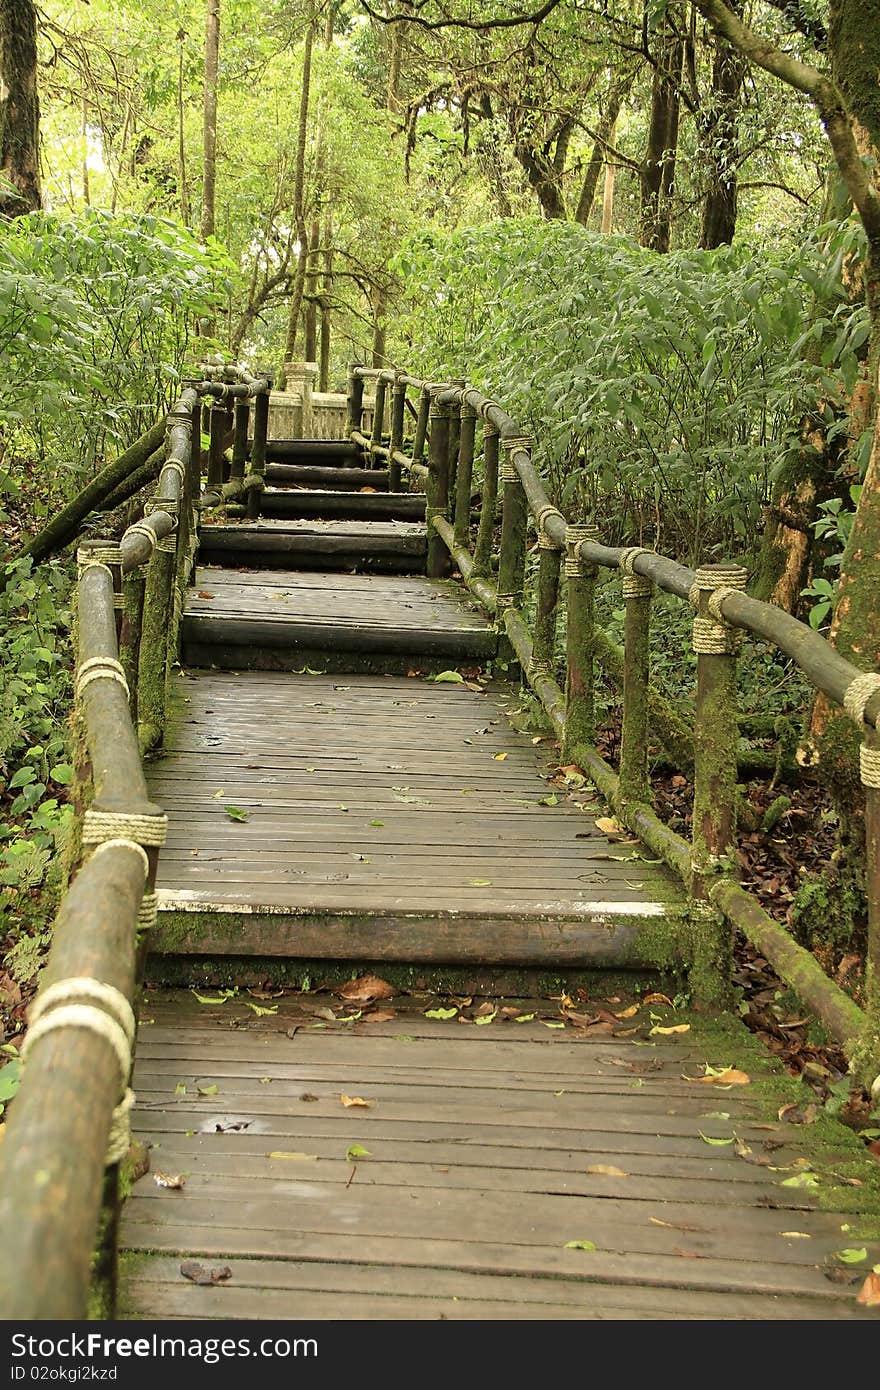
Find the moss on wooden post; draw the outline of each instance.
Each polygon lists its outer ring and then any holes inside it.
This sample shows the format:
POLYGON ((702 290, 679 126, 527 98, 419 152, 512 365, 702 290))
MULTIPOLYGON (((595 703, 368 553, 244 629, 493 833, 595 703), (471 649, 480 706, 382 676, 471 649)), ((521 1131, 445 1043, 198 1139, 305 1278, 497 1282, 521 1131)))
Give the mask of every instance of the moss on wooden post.
POLYGON ((167 649, 175 565, 175 537, 173 533, 156 544, 147 569, 138 673, 138 736, 142 751, 147 751, 160 744, 164 733, 166 705, 167 649))
POLYGON ((647 753, 649 732, 648 705, 650 650, 650 620, 653 583, 634 571, 633 562, 641 548, 634 547, 624 551, 621 561, 625 615, 623 706, 619 774, 621 795, 624 801, 650 801, 647 753))
POLYGON ((250 472, 261 480, 259 485, 249 489, 247 503, 247 517, 252 520, 258 518, 261 510, 262 480, 265 475, 270 392, 268 388, 266 391, 258 392, 254 399, 254 417, 250 472))
POLYGON ((440 517, 448 521, 449 472, 449 442, 452 407, 441 403, 436 397, 432 397, 429 412, 430 426, 429 476, 427 482, 426 514, 427 534, 427 576, 434 578, 443 577, 449 573, 449 555, 446 545, 432 525, 433 517, 440 517))
POLYGON ((133 724, 137 725, 138 711, 137 688, 146 576, 146 566, 138 566, 125 575, 123 581, 123 611, 120 638, 120 659, 129 688, 129 705, 133 724))
POLYGON ((728 591, 745 589, 746 572, 737 565, 714 564, 697 569, 692 599, 696 612, 693 629, 693 644, 697 657, 697 695, 695 713, 694 750, 695 759, 691 881, 690 886, 692 929, 690 974, 692 994, 700 1005, 723 1005, 730 1001, 733 935, 710 902, 710 890, 718 877, 731 874, 736 829, 738 722, 736 655, 741 644, 741 633, 724 622, 721 604, 728 591))
POLYGON ((234 408, 234 431, 230 477, 234 479, 243 477, 245 472, 250 414, 250 401, 246 398, 236 401, 234 408))
POLYGON ((856 1069, 865 1085, 874 1088, 875 1098, 880 1099, 880 733, 868 726, 860 752, 861 779, 865 793, 865 824, 866 892, 868 911, 868 932, 865 973, 866 1023, 864 1035, 860 1042, 855 1060, 856 1069))
POLYGON ((581 559, 579 548, 581 541, 600 539, 598 528, 592 525, 572 524, 567 527, 565 568, 567 605, 566 706, 563 757, 569 760, 578 744, 592 745, 595 737, 594 692, 594 655, 595 591, 596 569, 581 559))
POLYGON ((528 674, 531 679, 539 675, 555 675, 555 665, 556 627, 562 554, 560 548, 547 533, 545 524, 550 515, 556 515, 564 525, 564 520, 554 507, 546 506, 537 517, 538 539, 540 554, 536 598, 536 609, 532 657, 528 674))
POLYGON ((526 436, 500 439, 502 454, 499 467, 499 480, 503 487, 502 504, 502 523, 499 560, 496 621, 503 632, 503 611, 510 607, 521 608, 523 597, 528 516, 528 505, 526 495, 514 462, 515 455, 520 452, 529 452, 531 442, 526 436))
MULTIPOLYGON (((453 519, 455 510, 459 451, 461 432, 460 408, 453 406, 451 410, 448 448, 449 452, 448 488, 447 496, 448 516, 453 519)), ((465 382, 457 380, 451 384, 463 386, 465 382)))
POLYGON ((473 469, 477 413, 475 409, 463 401, 460 408, 459 434, 454 517, 454 539, 456 544, 469 549, 471 494, 473 479, 473 469))
POLYGON ((364 384, 363 378, 356 373, 360 363, 352 363, 349 368, 347 383, 347 432, 349 436, 355 431, 360 431, 362 427, 364 384))
POLYGON ((420 396, 412 449, 412 458, 413 464, 422 464, 424 460, 432 395, 427 387, 423 387, 420 396))
POLYGON ((499 437, 497 428, 486 420, 483 430, 483 479, 481 505, 477 536, 474 551, 474 575, 481 577, 490 575, 497 506, 499 462, 499 437))
POLYGON ((380 460, 377 456, 377 450, 382 444, 386 406, 387 382, 380 376, 375 383, 375 400, 371 436, 369 459, 369 467, 374 468, 379 466, 380 460))
POLYGON ((402 485, 402 465, 399 456, 403 448, 406 393, 406 385, 400 376, 396 376, 392 395, 390 443, 388 461, 388 492, 400 492, 402 485))

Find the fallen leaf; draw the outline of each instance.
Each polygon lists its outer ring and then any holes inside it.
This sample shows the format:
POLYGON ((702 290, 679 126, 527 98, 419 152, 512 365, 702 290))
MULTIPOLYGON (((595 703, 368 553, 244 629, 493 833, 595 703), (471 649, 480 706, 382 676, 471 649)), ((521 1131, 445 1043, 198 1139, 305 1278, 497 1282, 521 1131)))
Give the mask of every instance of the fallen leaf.
POLYGON ((230 990, 214 996, 205 996, 200 994, 194 990, 190 990, 193 995, 200 1004, 213 1006, 225 1004, 234 992, 230 990))
POLYGON ((797 1231, 784 1231, 779 1233, 781 1237, 789 1239, 810 1239, 813 1237, 808 1233, 797 1231))
POLYGON ((662 993, 658 992, 651 992, 642 997, 641 1004, 646 1005, 658 1003, 673 1007, 673 1002, 669 997, 662 993))
POLYGON ((734 1068, 728 1067, 721 1069, 708 1068, 705 1075, 697 1077, 685 1076, 684 1079, 707 1084, 712 1084, 724 1087, 749 1084, 751 1079, 748 1074, 734 1068))
POLYGON ((271 1160, 300 1161, 318 1161, 318 1155, 295 1151, 270 1151, 267 1156, 271 1160))
POLYGON ((380 827, 384 826, 384 821, 375 819, 369 821, 369 825, 372 827, 380 827))
POLYGON ((229 1266, 206 1268, 197 1261, 189 1260, 180 1264, 180 1272, 185 1278, 198 1285, 219 1285, 231 1279, 232 1271, 229 1266))
POLYGON ((426 677, 426 680, 436 683, 464 683, 464 678, 458 671, 452 670, 445 670, 435 675, 426 677))
POLYGON ((713 1146, 726 1146, 734 1143, 734 1137, 724 1138, 719 1138, 708 1136, 700 1131, 700 1137, 706 1143, 713 1146))
POLYGON ((376 1023, 381 1023, 395 1020, 397 1016, 394 1010, 384 1009, 386 1010, 375 1010, 365 1015, 361 1018, 361 1022, 365 1024, 376 1023))
POLYGON ((199 1096, 208 1097, 217 1095, 219 1090, 218 1084, 212 1083, 205 1086, 198 1086, 197 1088, 199 1096))
POLYGON ((544 1026, 551 1029, 563 1029, 566 1027, 563 1021, 541 1020, 544 1026))
POLYGON ((212 599, 216 596, 208 591, 202 590, 197 592, 197 596, 202 599, 208 600, 212 599))
POLYGON ((249 818, 249 811, 233 805, 226 805, 224 809, 228 817, 235 822, 246 822, 249 818))
POLYGON ((599 817, 594 821, 595 827, 604 834, 619 834, 623 832, 623 828, 613 817, 599 817))
POLYGON ((780 1185, 790 1188, 814 1189, 819 1186, 819 1177, 814 1173, 809 1171, 805 1171, 783 1180, 780 1185))
POLYGON ((330 1022, 334 1022, 338 1019, 336 1013, 328 1007, 322 1007, 314 1011, 314 1017, 330 1022))
POLYGON ((490 1000, 484 1000, 474 1011, 475 1017, 480 1017, 489 1014, 494 1015, 498 1008, 490 1000))
POLYGON ((254 1012, 257 1017, 278 1015, 278 1006, 262 1006, 247 1000, 241 1001, 254 1012))
POLYGON ((374 975, 367 975, 347 982, 335 991, 343 998, 352 1002, 368 1002, 379 999, 391 999, 395 992, 392 986, 380 978, 374 975))
POLYGON ((684 1033, 690 1030, 691 1024, 677 1024, 679 1025, 663 1026, 656 1025, 650 1029, 649 1036, 655 1034, 664 1036, 684 1033))
POLYGON ((634 1017, 639 1011, 640 1006, 635 1004, 615 1014, 615 1017, 620 1020, 624 1020, 634 1017))
POLYGON ((492 881, 485 879, 470 879, 468 882, 469 886, 478 887, 491 886, 492 881))
POLYGON ((350 1162, 369 1156, 371 1156, 371 1152, 359 1144, 356 1143, 349 1146, 346 1151, 346 1159, 350 1162))
POLYGON ((497 1013, 497 1009, 495 1009, 491 1012, 474 1017, 473 1021, 477 1026, 491 1024, 497 1013))
POLYGON ((499 761, 503 761, 508 757, 508 753, 506 752, 500 752, 493 755, 493 760, 499 761))
POLYGON ((155 1183, 162 1188, 174 1190, 179 1190, 184 1188, 185 1184, 185 1175, 181 1174, 170 1174, 160 1171, 156 1171, 153 1175, 155 1183))
POLYGON ((224 788, 220 788, 213 795, 213 799, 221 800, 225 794, 224 788))
POLYGON ((854 1264, 864 1262, 868 1256, 867 1247, 860 1247, 858 1248, 847 1248, 835 1252, 835 1258, 845 1264, 854 1264))
POLYGON ((432 1019, 444 1020, 448 1020, 455 1017, 459 1012, 457 1007, 453 1007, 447 1008, 440 1007, 428 1010, 424 1012, 424 1017, 432 1019))
POLYGON ((527 1014, 520 1014, 513 1020, 518 1023, 523 1023, 535 1020, 535 1013, 529 1013, 527 1014))
POLYGON ((373 1105, 373 1101, 367 1100, 361 1097, 357 1096, 352 1097, 345 1094, 340 1094, 340 1100, 343 1106, 348 1107, 354 1107, 369 1108, 373 1105))
POLYGON ((596 1246, 594 1242, 587 1240, 573 1240, 565 1243, 564 1248, 569 1249, 573 1249, 590 1252, 596 1250, 596 1246))
POLYGON ((185 1082, 181 1081, 176 1084, 174 1094, 179 1097, 187 1095, 187 1088, 185 1082))
POLYGON ((597 1175, 622 1178, 630 1176, 627 1172, 613 1165, 597 1164, 588 1167, 585 1171, 587 1175, 597 1175))
POLYGON ((859 1305, 870 1307, 880 1307, 880 1271, 874 1271, 867 1276, 857 1296, 856 1301, 859 1305))

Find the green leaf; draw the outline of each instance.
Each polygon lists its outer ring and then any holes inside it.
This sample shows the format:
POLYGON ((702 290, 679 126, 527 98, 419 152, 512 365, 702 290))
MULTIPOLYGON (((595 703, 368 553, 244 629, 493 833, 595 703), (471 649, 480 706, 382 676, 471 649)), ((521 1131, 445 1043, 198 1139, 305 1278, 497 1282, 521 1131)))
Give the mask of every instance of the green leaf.
POLYGON ((187 1087, 185 1081, 179 1081, 175 1087, 174 1095, 180 1097, 187 1095, 187 1087))
POLYGON ((6 1102, 12 1099, 18 1090, 20 1083, 20 1061, 14 1060, 5 1065, 0 1073, 0 1101, 6 1102))
POLYGON ((807 1189, 816 1189, 819 1185, 819 1178, 817 1174, 809 1171, 805 1171, 783 1180, 780 1185, 790 1188, 807 1189))
POLYGON ((478 887, 491 886, 492 881, 484 879, 470 879, 468 882, 469 886, 478 887))
POLYGON ((714 1146, 726 1146, 734 1143, 734 1138, 719 1138, 708 1136, 700 1131, 700 1137, 708 1144, 714 1146))
POLYGON ((198 1086, 197 1089, 199 1095, 205 1097, 211 1097, 217 1095, 219 1091, 219 1087, 216 1083, 212 1083, 205 1086, 198 1086))
POLYGON ((438 1006, 438 1008, 427 1010, 424 1014, 425 1018, 447 1020, 455 1017, 459 1011, 457 1007, 443 1008, 438 1006))
POLYGON ((464 678, 458 671, 452 670, 446 670, 435 675, 427 677, 427 680, 437 683, 464 683, 464 678))
POLYGON ((381 820, 375 819, 369 821, 369 825, 373 827, 382 827, 385 823, 381 820))
POLYGON ((860 1247, 858 1248, 846 1248, 835 1252, 835 1258, 841 1262, 847 1264, 855 1264, 860 1263, 866 1260, 868 1256, 867 1247, 860 1247))
POLYGON ((481 1015, 474 1018, 475 1025, 479 1026, 483 1026, 491 1023, 497 1015, 497 1007, 492 1013, 481 1015))
POLYGON ((592 1252, 596 1250, 596 1244, 589 1240, 573 1240, 565 1243, 564 1248, 592 1252))
POLYGON ((232 820, 238 822, 246 822, 249 818, 249 811, 233 805, 226 805, 224 809, 228 817, 232 820))
POLYGON ((559 802, 559 797, 555 794, 551 794, 539 799, 538 804, 545 806, 556 806, 559 802))
POLYGON ((261 1006, 249 1000, 242 1000, 258 1017, 276 1015, 278 1012, 278 1006, 261 1006))
POLYGON ((559 1021, 541 1020, 544 1026, 551 1029, 564 1029, 565 1025, 563 1021, 559 1021))
POLYGON ((371 1156, 371 1152, 360 1144, 354 1143, 347 1148, 345 1158, 350 1162, 369 1156, 371 1156))
POLYGON ((60 785, 69 785, 73 779, 73 769, 70 765, 61 763, 54 766, 50 769, 49 776, 51 780, 60 785))
POLYGON ((535 1013, 529 1013, 527 1014, 522 1014, 515 1016, 514 1021, 515 1023, 522 1023, 535 1020, 535 1013))
POLYGON ((223 1005, 234 994, 234 990, 225 990, 218 994, 213 996, 206 996, 199 994, 194 988, 191 992, 199 1003, 205 1005, 223 1005))

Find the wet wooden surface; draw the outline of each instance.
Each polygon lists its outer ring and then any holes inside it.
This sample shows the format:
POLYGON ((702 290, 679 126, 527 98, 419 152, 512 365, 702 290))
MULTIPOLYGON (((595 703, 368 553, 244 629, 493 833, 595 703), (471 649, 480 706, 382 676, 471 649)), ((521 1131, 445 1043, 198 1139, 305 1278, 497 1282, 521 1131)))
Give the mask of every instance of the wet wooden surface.
MULTIPOLYGON (((854 1303, 859 1277, 839 1265, 846 1214, 818 1210, 812 1192, 781 1185, 807 1163, 820 1173, 841 1155, 811 1143, 809 1126, 778 1121, 769 1063, 750 1064, 749 1084, 723 1089, 698 1081, 707 1064, 726 1066, 732 1058, 696 1018, 686 1034, 655 1035, 649 1005, 628 1019, 620 1000, 530 1001, 453 1002, 424 996, 348 1005, 328 993, 271 999, 266 990, 212 1006, 187 993, 153 992, 145 1001, 138 1045, 136 1132, 152 1146, 152 1171, 138 1182, 123 1214, 123 1316, 164 1317, 439 1319, 848 1319, 875 1316, 854 1303), (186 1260, 228 1273, 218 1285, 195 1285, 180 1272, 186 1260), (185 1180, 179 1191, 157 1185, 156 1172, 185 1180), (440 1001, 453 1015, 443 1020, 424 1017, 440 1001), (342 1096, 370 1102, 346 1107, 342 1096)), ((661 1008, 667 1024, 687 1017, 661 1008)))

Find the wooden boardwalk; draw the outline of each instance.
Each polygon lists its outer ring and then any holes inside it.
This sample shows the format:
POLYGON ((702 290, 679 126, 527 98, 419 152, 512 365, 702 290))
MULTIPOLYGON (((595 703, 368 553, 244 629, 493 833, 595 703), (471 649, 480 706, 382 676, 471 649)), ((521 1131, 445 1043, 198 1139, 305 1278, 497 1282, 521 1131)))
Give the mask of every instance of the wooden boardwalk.
MULTIPOLYGON (((130 1318, 505 1319, 855 1319, 876 1316, 855 1304, 853 1276, 834 1254, 852 1242, 846 1212, 820 1211, 812 1191, 782 1184, 809 1166, 827 1182, 842 1154, 811 1142, 811 1126, 777 1119, 788 1090, 774 1091, 769 1064, 749 1058, 749 1083, 726 1088, 698 1081, 707 1064, 730 1065, 732 1047, 691 1017, 687 1034, 651 1035, 653 1005, 614 1025, 588 1019, 625 1012, 624 1001, 591 1000, 581 1005, 581 1028, 561 1021, 558 1002, 517 1000, 521 1024, 502 1000, 488 1025, 458 1023, 479 1001, 442 1022, 423 1015, 438 1002, 426 997, 379 1004, 387 1021, 370 1022, 367 1010, 345 1022, 341 1001, 327 994, 273 1000, 244 994, 218 1007, 200 1004, 192 995, 155 993, 145 1001, 138 1048, 136 1130, 152 1147, 152 1171, 138 1182, 124 1212, 123 1316, 130 1318), (198 1285, 180 1271, 192 1262, 221 1282, 198 1285), (185 1179, 179 1190, 157 1185, 156 1172, 185 1179), (369 1101, 367 1107, 344 1105, 341 1096, 369 1101), (346 1157, 354 1144, 368 1153, 346 1157), (596 1248, 566 1248, 574 1240, 596 1248)), ((660 1006, 666 1021, 681 1025, 687 1016, 660 1006)))
MULTIPOLYGON (((555 748, 513 728, 506 713, 520 696, 511 686, 437 683, 421 678, 253 672, 198 672, 187 677, 168 751, 151 769, 150 790, 170 814, 169 840, 159 860, 160 927, 157 941, 179 951, 385 959, 410 961, 620 964, 642 921, 676 912, 680 897, 667 871, 627 836, 609 836, 595 825, 605 809, 588 788, 571 792, 551 781, 558 764, 555 748), (186 934, 186 914, 199 914, 198 928, 186 934), (231 819, 228 805, 248 818, 231 819)), ((378 577, 359 582, 380 584, 413 583, 378 577)))

